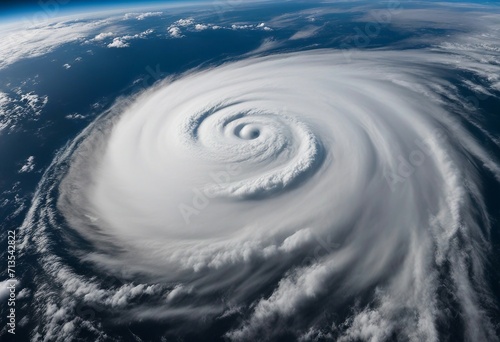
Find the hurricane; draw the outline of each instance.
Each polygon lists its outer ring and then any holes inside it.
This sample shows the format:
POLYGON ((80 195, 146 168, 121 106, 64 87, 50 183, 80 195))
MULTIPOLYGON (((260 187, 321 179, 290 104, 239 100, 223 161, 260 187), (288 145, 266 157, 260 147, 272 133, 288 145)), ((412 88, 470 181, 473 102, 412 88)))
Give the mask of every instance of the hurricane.
MULTIPOLYGON (((145 321, 164 322, 167 333, 186 335, 193 329, 206 332, 215 325, 225 338, 236 341, 292 337, 302 340, 439 341, 443 326, 459 324, 467 341, 498 341, 492 316, 494 301, 485 270, 492 247, 490 213, 483 195, 482 171, 497 183, 500 179, 499 161, 478 141, 477 133, 498 150, 499 144, 471 113, 471 102, 450 79, 457 70, 478 76, 477 87, 495 89, 495 78, 485 79, 478 62, 466 56, 454 56, 461 61, 451 64, 447 54, 434 50, 386 50, 359 51, 351 55, 331 48, 251 57, 198 68, 162 80, 134 96, 119 99, 58 153, 42 178, 22 227, 23 251, 39 255, 36 296, 42 305, 36 307, 44 333, 56 340, 61 329, 95 334, 103 328, 94 317, 111 313, 111 325, 145 321)), ((490 66, 499 75, 499 65, 490 66)))

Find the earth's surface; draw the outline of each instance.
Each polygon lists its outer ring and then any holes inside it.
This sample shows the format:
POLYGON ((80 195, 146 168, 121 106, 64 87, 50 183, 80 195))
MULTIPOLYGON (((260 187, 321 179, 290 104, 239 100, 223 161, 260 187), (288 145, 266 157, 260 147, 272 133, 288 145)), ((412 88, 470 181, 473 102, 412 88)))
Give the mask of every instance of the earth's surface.
POLYGON ((78 8, 63 0, 20 13, 0 16, 0 203, 2 237, 1 338, 9 338, 9 286, 15 285, 15 336, 18 341, 437 341, 499 341, 500 332, 499 220, 500 216, 500 8, 496 2, 340 1, 217 1, 78 8), (15 231, 15 253, 7 254, 8 231, 15 231), (15 255, 15 275, 8 272, 8 255, 15 255))

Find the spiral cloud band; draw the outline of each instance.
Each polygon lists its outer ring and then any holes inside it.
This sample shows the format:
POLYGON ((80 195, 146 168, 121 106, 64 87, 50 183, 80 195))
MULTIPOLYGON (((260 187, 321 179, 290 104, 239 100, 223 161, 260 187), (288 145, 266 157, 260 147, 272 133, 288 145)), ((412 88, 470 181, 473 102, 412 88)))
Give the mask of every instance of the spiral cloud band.
MULTIPOLYGON (((86 130, 58 156, 45 176, 40 193, 58 193, 56 206, 41 194, 34 202, 26 227, 37 223, 39 235, 57 231, 72 248, 66 252, 94 271, 105 270, 123 283, 105 286, 66 265, 50 237, 38 240, 37 247, 45 259, 46 275, 62 288, 57 298, 44 295, 57 308, 75 306, 75 297, 86 303, 101 302, 104 309, 121 313, 116 322, 137 319, 176 321, 175 331, 184 331, 194 323, 227 320, 232 323, 225 336, 234 340, 257 340, 277 334, 291 333, 306 340, 326 333, 341 341, 361 340, 381 341, 396 336, 415 341, 437 341, 439 323, 453 320, 450 306, 459 312, 466 336, 473 341, 497 340, 488 312, 489 291, 484 274, 485 259, 490 248, 488 211, 481 193, 479 167, 499 179, 500 170, 497 164, 462 125, 470 119, 458 113, 468 105, 456 96, 456 91, 444 76, 451 66, 442 54, 419 51, 364 51, 347 60, 343 53, 321 50, 246 59, 167 80, 131 100, 123 100, 86 130), (76 240, 86 242, 85 247, 77 247, 76 240)), ((458 67, 473 73, 479 69, 470 59, 458 67)), ((57 328, 52 318, 47 318, 49 327, 57 328)))

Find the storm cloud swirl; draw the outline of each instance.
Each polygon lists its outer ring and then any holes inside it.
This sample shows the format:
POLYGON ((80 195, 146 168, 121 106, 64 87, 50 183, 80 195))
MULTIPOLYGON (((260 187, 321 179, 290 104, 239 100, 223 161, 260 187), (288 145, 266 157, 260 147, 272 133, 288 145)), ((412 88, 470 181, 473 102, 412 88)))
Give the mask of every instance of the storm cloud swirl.
POLYGON ((456 57, 461 63, 451 64, 447 55, 433 51, 360 51, 348 57, 340 51, 320 50, 246 59, 184 74, 167 80, 132 99, 122 99, 59 153, 44 177, 24 226, 27 247, 37 251, 44 273, 37 281, 45 334, 56 336, 58 329, 100 331, 102 327, 90 318, 112 312, 112 324, 147 320, 164 322, 173 335, 220 324, 224 336, 232 340, 263 340, 289 334, 303 340, 321 339, 381 341, 385 340, 438 341, 440 325, 459 324, 465 337, 473 341, 498 340, 489 313, 493 306, 484 271, 491 245, 489 212, 482 194, 481 171, 498 183, 500 176, 499 164, 465 127, 471 127, 495 148, 499 145, 471 115, 471 105, 449 79, 455 71, 477 75, 475 87, 492 96, 498 81, 483 74, 500 71, 498 66, 490 65, 488 71, 472 58, 456 57))

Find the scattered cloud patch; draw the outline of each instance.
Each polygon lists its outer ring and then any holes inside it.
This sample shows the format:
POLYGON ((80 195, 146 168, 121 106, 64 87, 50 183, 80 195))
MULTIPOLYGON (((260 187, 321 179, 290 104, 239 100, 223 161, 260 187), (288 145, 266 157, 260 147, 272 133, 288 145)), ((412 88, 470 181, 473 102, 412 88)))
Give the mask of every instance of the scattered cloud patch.
POLYGON ((129 41, 135 39, 143 39, 154 32, 154 30, 153 29, 149 29, 145 31, 137 34, 131 35, 126 35, 119 37, 114 37, 113 42, 107 45, 108 48, 123 48, 131 46, 129 41))
MULTIPOLYGON (((123 16, 100 20, 68 20, 56 22, 46 22, 30 26, 24 29, 10 29, 2 32, 2 40, 0 44, 0 69, 21 59, 37 57, 51 52, 61 45, 74 42, 85 44, 100 42, 106 42, 106 46, 112 48, 122 48, 130 46, 129 42, 117 33, 126 29, 111 25, 123 20, 123 16), (107 39, 114 39, 108 42, 107 39)), ((226 29, 241 30, 245 29, 271 31, 272 29, 264 23, 250 24, 234 24, 228 27, 204 23, 196 23, 194 17, 180 18, 168 27, 168 32, 171 38, 183 38, 184 27, 188 31, 201 31, 209 29, 226 29)), ((147 18, 161 16, 163 12, 147 12, 143 13, 125 13, 125 19, 132 19, 143 20, 147 18)))
POLYGON ((257 25, 256 28, 262 29, 266 31, 271 31, 273 30, 269 27, 265 25, 267 24, 263 23, 261 23, 257 25))
POLYGON ((194 19, 192 18, 187 18, 185 19, 180 19, 173 23, 175 24, 172 24, 176 26, 185 27, 190 26, 194 24, 194 19))
POLYGON ((204 24, 196 24, 195 26, 195 30, 197 31, 201 31, 205 30, 209 28, 209 26, 204 24))
POLYGON ((180 38, 184 37, 179 27, 174 26, 170 26, 168 29, 168 32, 172 38, 180 38))
POLYGON ((122 40, 126 40, 135 39, 145 38, 149 35, 153 33, 154 31, 153 29, 149 29, 147 30, 137 34, 131 35, 126 35, 121 37, 122 40))
POLYGON ((12 132, 20 128, 20 124, 25 120, 37 120, 48 101, 48 96, 39 96, 33 92, 25 93, 19 88, 9 95, 6 93, 0 92, 0 134, 5 130, 12 132))
POLYGON ((65 118, 71 120, 81 120, 86 118, 85 116, 77 113, 73 113, 73 114, 66 115, 65 118))
POLYGON ((63 65, 63 68, 68 69, 72 68, 71 67, 71 65, 66 63, 66 64, 63 65))
POLYGON ((97 35, 93 38, 93 41, 102 41, 106 39, 107 38, 115 36, 115 33, 111 32, 105 32, 97 35))
POLYGON ((29 156, 22 167, 20 169, 18 172, 19 173, 28 173, 33 171, 35 166, 34 160, 35 160, 34 156, 29 156))
POLYGON ((224 26, 216 25, 208 23, 196 23, 193 18, 187 18, 183 19, 179 19, 169 26, 167 30, 172 38, 180 38, 184 37, 183 31, 193 32, 198 32, 210 29, 215 30, 221 29, 232 30, 258 30, 271 31, 273 30, 264 23, 254 24, 233 24, 229 26, 224 26))
POLYGON ((273 30, 264 23, 260 23, 256 25, 252 24, 232 24, 230 28, 233 30, 258 30, 271 31, 273 30))
POLYGON ((128 13, 124 15, 125 19, 130 19, 143 20, 150 17, 157 17, 162 15, 164 13, 162 12, 147 12, 145 13, 128 13))
POLYGON ((46 96, 41 97, 33 92, 28 92, 30 93, 21 94, 21 102, 25 103, 29 109, 30 108, 33 112, 39 114, 40 110, 46 105, 48 101, 48 97, 46 96))
POLYGON ((106 46, 109 48, 125 48, 130 46, 129 43, 128 43, 121 38, 119 37, 117 37, 112 40, 114 41, 106 46))
POLYGON ((234 24, 232 25, 231 26, 231 27, 233 30, 248 29, 255 27, 252 25, 238 25, 234 24))
POLYGON ((169 26, 167 30, 171 38, 180 38, 184 37, 180 28, 181 27, 186 28, 195 24, 195 22, 193 18, 187 18, 183 19, 179 19, 169 26))

